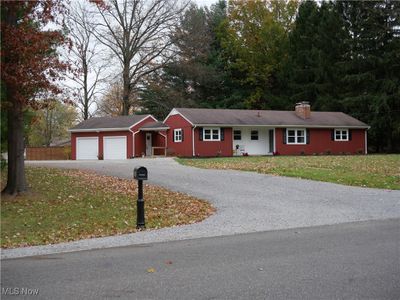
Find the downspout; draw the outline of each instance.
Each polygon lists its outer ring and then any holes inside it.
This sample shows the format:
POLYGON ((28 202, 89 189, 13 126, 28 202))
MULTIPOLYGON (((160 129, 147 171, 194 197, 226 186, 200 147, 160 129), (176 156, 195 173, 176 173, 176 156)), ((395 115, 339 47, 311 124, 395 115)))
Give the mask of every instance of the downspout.
POLYGON ((139 130, 135 132, 130 128, 129 131, 132 132, 132 138, 133 150, 132 148, 133 152, 131 153, 133 153, 133 157, 135 157, 135 135, 141 130, 139 130))
POLYGON ((192 156, 195 157, 195 146, 194 135, 194 131, 197 126, 195 124, 194 127, 192 129, 192 156))
POLYGON ((160 132, 157 133, 164 137, 165 141, 165 156, 167 156, 167 145, 168 147, 167 142, 167 136, 160 132))

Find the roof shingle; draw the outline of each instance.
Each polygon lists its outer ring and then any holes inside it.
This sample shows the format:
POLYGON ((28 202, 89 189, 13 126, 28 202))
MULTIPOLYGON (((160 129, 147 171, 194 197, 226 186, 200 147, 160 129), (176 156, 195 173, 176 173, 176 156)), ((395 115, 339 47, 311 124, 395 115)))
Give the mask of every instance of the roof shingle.
POLYGON ((303 119, 297 116, 294 111, 255 110, 223 109, 180 108, 175 109, 195 125, 226 125, 281 126, 311 126, 316 127, 320 126, 325 127, 354 127, 367 128, 368 125, 342 112, 311 112, 311 117, 308 119, 303 119))
POLYGON ((111 128, 120 129, 127 129, 138 122, 151 115, 147 114, 145 115, 131 115, 127 116, 105 117, 94 117, 86 120, 80 123, 74 127, 69 130, 76 131, 80 130, 101 129, 113 129, 111 128))

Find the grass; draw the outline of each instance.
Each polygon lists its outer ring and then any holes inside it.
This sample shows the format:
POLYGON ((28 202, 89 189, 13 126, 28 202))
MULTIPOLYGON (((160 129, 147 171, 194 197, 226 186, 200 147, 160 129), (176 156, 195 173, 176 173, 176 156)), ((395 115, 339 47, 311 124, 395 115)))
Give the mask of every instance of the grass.
POLYGON ((400 190, 400 155, 368 155, 366 156, 285 156, 263 157, 242 157, 195 159, 184 159, 180 158, 176 160, 182 164, 201 168, 224 169, 230 169, 259 172, 259 173, 302 178, 337 183, 346 185, 375 188, 400 190))
MULTIPOLYGON (((88 238, 136 232, 136 211, 137 187, 135 181, 106 176, 102 176, 89 172, 41 168, 26 168, 26 175, 31 187, 30 192, 16 197, 1 197, 1 248, 10 248, 37 245, 51 244, 88 238)), ((146 216, 146 228, 154 229, 198 222, 210 216, 215 210, 208 202, 191 197, 185 194, 177 193, 156 186, 144 185, 144 193, 146 216)), ((5 176, 4 171, 2 175, 2 186, 4 186, 5 176)))

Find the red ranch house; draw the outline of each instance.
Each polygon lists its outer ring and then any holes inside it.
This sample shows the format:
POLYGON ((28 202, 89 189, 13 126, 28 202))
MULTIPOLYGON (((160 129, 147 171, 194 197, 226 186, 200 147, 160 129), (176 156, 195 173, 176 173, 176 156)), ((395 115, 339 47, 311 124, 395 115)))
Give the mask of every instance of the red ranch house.
POLYGON ((168 148, 169 152, 178 156, 197 156, 201 157, 214 156, 257 155, 267 155, 276 154, 289 155, 312 154, 367 154, 367 133, 368 125, 350 116, 340 112, 310 112, 310 105, 306 102, 296 104, 295 111, 240 110, 228 109, 206 109, 174 108, 163 122, 170 128, 167 132, 168 148))
POLYGON ((367 133, 368 125, 348 115, 338 112, 311 112, 309 103, 303 102, 296 105, 295 111, 240 110, 228 109, 210 109, 174 108, 165 119, 163 124, 150 115, 139 115, 116 117, 93 118, 85 121, 70 130, 72 135, 72 159, 124 159, 133 157, 148 156, 158 153, 187 157, 197 156, 202 157, 248 155, 269 155, 276 154, 289 155, 312 154, 367 154, 367 133))

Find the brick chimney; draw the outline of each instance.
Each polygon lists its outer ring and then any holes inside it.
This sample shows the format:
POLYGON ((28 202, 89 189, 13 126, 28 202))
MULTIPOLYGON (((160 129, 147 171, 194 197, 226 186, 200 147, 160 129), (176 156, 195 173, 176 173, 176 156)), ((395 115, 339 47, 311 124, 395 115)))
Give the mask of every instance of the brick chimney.
POLYGON ((295 109, 295 114, 299 117, 303 119, 309 119, 310 117, 311 111, 309 102, 304 101, 296 104, 295 109))

